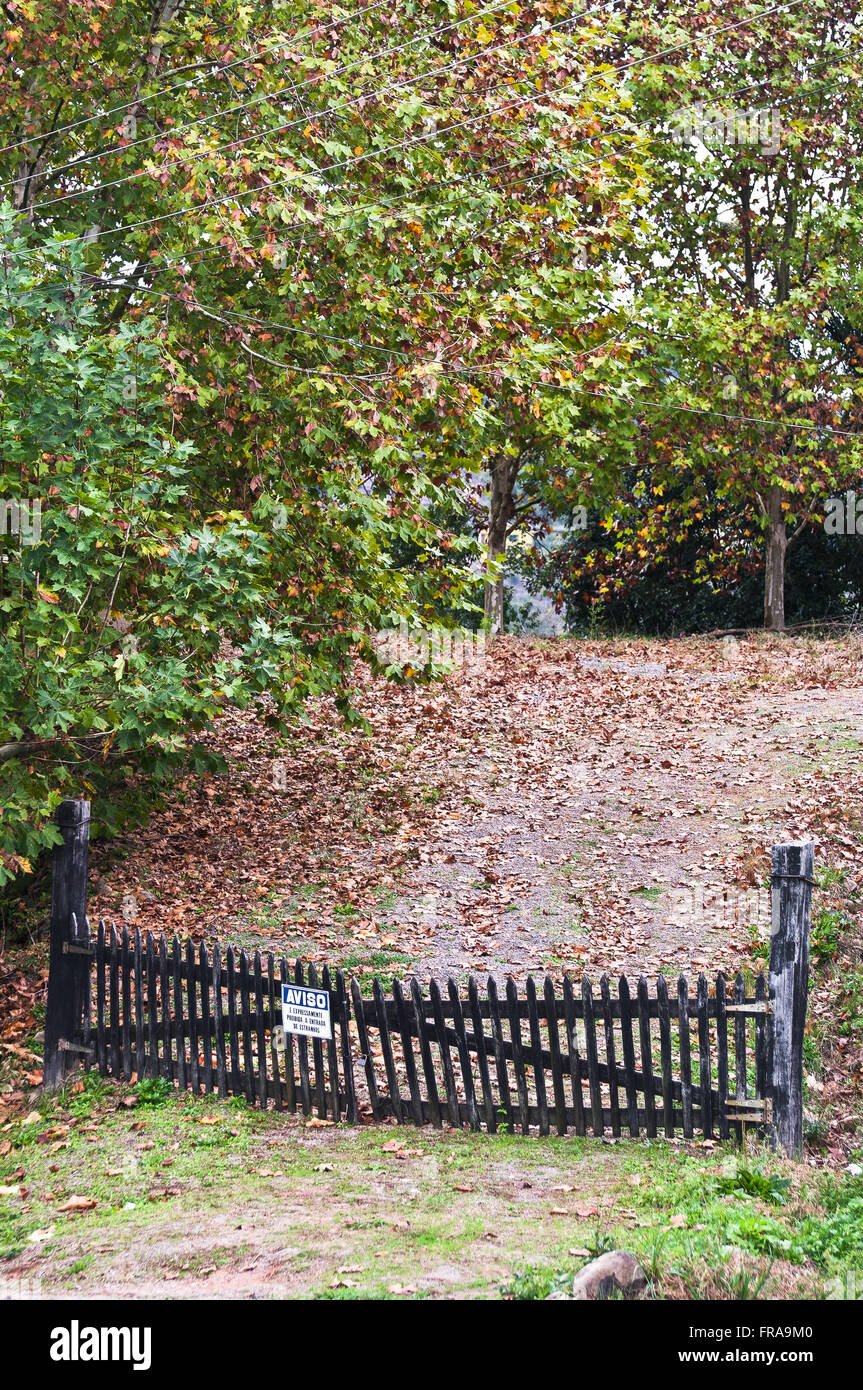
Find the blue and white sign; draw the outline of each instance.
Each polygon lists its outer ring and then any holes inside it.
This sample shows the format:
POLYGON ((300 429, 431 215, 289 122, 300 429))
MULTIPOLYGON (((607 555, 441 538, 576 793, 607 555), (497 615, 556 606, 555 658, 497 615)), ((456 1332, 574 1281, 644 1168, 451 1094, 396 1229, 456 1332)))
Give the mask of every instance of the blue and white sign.
POLYGON ((284 1031, 315 1038, 332 1039, 330 1006, 330 997, 327 991, 291 984, 282 984, 282 1010, 284 1031))

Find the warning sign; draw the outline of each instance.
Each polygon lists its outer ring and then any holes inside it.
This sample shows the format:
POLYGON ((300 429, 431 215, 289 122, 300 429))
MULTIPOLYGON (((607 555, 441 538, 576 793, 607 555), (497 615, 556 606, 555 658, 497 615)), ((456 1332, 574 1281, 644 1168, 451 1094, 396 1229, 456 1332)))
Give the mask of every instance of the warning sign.
POLYGON ((297 985, 282 984, 282 1004, 283 1026, 285 1031, 315 1038, 331 1039, 332 1035, 329 992, 297 985))

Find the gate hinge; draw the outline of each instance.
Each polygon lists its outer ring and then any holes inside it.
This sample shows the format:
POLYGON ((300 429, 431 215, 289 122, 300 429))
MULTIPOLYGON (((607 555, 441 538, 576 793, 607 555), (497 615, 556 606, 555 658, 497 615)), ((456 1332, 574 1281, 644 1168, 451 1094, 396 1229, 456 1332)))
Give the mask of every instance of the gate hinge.
POLYGON ((773 1114, 772 1098, 751 1098, 727 1098, 724 1103, 726 1109, 738 1112, 737 1118, 745 1119, 748 1115, 740 1112, 746 1112, 753 1117, 768 1122, 772 1122, 773 1114))
POLYGON ((57 1044, 58 1050, 69 1052, 77 1052, 91 1057, 95 1056, 95 1049, 87 1045, 75 1043, 64 1039, 59 1039, 57 1044))
POLYGON ((65 941, 62 944, 62 953, 66 954, 81 955, 92 957, 95 953, 90 946, 86 946, 71 942, 65 941))
POLYGON ((731 1014, 733 1013, 745 1015, 771 1014, 774 1012, 772 1004, 769 1000, 759 1000, 751 1002, 738 1004, 725 1004, 725 1014, 731 1014))

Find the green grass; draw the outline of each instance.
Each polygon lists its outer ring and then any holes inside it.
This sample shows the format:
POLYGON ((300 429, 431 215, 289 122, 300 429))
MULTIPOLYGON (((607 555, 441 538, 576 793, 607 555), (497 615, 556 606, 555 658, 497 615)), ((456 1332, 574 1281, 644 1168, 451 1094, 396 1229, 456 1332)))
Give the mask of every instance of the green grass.
POLYGON ((822 906, 812 915, 811 928, 810 951, 812 957, 820 961, 833 959, 839 953, 843 932, 851 926, 849 919, 843 911, 828 909, 822 906))
POLYGON ((587 1139, 371 1127, 311 1129, 297 1117, 258 1112, 244 1103, 166 1092, 156 1104, 154 1087, 120 1088, 90 1075, 79 1089, 45 1101, 42 1120, 5 1128, 13 1148, 0 1162, 0 1183, 22 1168, 28 1197, 0 1197, 0 1253, 36 1263, 41 1277, 96 1291, 115 1252, 126 1279, 172 1277, 199 1280, 210 1266, 234 1277, 242 1264, 290 1242, 289 1271, 301 1296, 333 1298, 439 1295, 429 1276, 441 1268, 452 1271, 450 1287, 475 1297, 539 1298, 564 1285, 593 1253, 616 1247, 633 1250, 660 1296, 769 1297, 781 1272, 784 1297, 816 1291, 830 1280, 863 1269, 863 1180, 795 1170, 765 1151, 742 1158, 728 1145, 709 1151, 661 1141, 620 1141, 612 1147, 587 1139), (71 1193, 93 1197, 98 1206, 81 1214, 58 1212, 71 1193), (401 1161, 384 1147, 394 1137, 421 1153, 401 1161), (151 1101, 127 1110, 120 1102, 138 1091, 151 1101), (337 1269, 357 1265, 361 1272, 338 1278, 337 1269), (51 1228, 53 1235, 35 1244, 28 1237, 51 1228), (416 1294, 388 1294, 390 1289, 416 1288, 416 1294))
POLYGON ((659 899, 665 890, 663 887, 658 886, 656 887, 642 887, 631 890, 632 895, 639 896, 652 903, 656 903, 659 899))

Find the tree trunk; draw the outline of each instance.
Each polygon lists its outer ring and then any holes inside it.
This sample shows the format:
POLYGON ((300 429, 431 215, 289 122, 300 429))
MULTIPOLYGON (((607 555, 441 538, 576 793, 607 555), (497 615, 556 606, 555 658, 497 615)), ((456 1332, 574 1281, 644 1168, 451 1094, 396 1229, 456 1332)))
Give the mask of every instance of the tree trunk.
POLYGON ((785 627, 784 587, 787 540, 786 525, 781 505, 782 489, 775 485, 769 492, 767 511, 767 526, 765 548, 764 628, 781 632, 785 627))
MULTIPOLYGON (((518 473, 519 459, 509 459, 505 456, 499 456, 491 464, 491 478, 487 543, 488 560, 503 560, 506 549, 507 531, 514 514, 513 490, 518 473)), ((504 583, 502 575, 496 578, 487 578, 485 588, 485 615, 489 623, 489 633, 493 636, 501 634, 504 628, 503 601, 504 583)))

